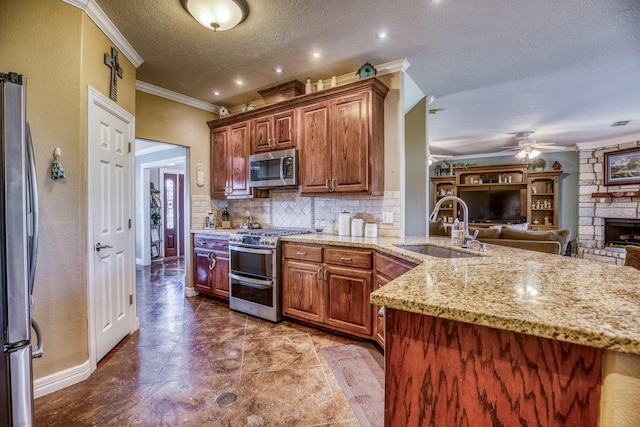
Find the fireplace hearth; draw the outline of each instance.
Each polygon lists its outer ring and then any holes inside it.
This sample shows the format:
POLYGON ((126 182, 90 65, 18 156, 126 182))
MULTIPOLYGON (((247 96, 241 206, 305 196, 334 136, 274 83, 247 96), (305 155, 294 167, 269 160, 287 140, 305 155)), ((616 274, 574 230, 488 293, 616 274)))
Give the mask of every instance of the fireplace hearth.
POLYGON ((627 245, 635 245, 640 246, 640 219, 618 218, 605 218, 605 247, 623 247, 627 245))

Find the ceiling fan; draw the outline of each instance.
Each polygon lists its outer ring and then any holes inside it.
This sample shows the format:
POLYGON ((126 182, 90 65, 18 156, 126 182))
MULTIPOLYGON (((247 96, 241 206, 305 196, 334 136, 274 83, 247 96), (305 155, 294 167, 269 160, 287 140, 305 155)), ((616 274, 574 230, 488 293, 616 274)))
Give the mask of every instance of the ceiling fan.
POLYGON ((526 131, 517 133, 518 143, 517 147, 502 147, 508 151, 516 151, 515 157, 520 160, 533 159, 537 157, 541 154, 541 150, 552 149, 561 149, 561 147, 557 147, 554 143, 550 142, 547 143, 543 142, 538 142, 534 139, 528 138, 534 131, 526 131))

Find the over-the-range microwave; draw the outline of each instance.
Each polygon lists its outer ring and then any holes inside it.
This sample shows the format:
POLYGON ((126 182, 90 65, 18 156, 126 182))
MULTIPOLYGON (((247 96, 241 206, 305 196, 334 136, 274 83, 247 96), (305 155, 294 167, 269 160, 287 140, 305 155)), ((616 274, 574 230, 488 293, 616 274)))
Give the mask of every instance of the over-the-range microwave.
POLYGON ((249 159, 250 165, 250 187, 261 188, 289 187, 298 185, 298 150, 294 149, 268 152, 250 155, 249 159))

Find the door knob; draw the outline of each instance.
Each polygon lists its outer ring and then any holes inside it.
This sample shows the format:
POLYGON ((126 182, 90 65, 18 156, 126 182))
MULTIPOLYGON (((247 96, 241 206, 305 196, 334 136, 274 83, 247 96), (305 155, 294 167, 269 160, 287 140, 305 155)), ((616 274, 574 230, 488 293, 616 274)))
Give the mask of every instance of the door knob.
POLYGON ((95 250, 99 252, 101 249, 112 248, 112 246, 110 245, 104 245, 98 242, 95 246, 95 250))

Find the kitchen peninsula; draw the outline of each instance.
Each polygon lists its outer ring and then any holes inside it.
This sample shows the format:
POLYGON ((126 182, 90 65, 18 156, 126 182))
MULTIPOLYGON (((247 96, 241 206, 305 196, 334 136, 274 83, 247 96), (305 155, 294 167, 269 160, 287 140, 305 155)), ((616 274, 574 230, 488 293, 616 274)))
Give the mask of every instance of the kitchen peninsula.
POLYGON ((427 243, 449 247, 445 238, 385 238, 371 239, 302 235, 285 239, 289 241, 373 248, 420 265, 371 294, 371 303, 386 307, 385 425, 638 425, 640 401, 640 272, 630 267, 619 267, 578 259, 490 245, 487 256, 451 259, 434 258, 403 250, 394 245, 427 243))

